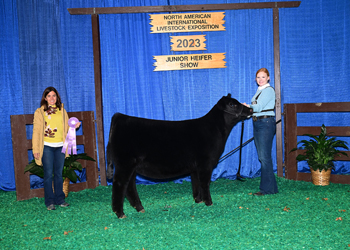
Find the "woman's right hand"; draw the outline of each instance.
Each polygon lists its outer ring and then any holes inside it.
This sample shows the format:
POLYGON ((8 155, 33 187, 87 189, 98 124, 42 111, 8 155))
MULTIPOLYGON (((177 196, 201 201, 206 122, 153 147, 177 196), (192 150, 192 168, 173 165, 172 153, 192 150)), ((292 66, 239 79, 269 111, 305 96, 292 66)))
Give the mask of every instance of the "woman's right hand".
POLYGON ((40 154, 39 153, 35 153, 33 154, 35 159, 39 159, 40 154))

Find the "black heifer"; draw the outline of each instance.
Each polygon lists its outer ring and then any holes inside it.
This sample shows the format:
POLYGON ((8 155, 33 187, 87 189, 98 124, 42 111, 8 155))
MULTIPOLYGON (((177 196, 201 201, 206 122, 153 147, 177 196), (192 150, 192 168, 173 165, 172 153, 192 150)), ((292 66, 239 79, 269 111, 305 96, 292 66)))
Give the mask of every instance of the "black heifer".
POLYGON ((213 169, 217 165, 220 155, 223 153, 226 141, 234 125, 252 114, 252 110, 243 105, 228 94, 220 99, 216 105, 203 117, 191 120, 175 121, 152 120, 148 119, 133 117, 118 113, 114 114, 111 123, 109 139, 107 147, 107 178, 111 179, 113 175, 113 162, 115 166, 112 194, 112 209, 120 219, 126 217, 123 211, 123 202, 126 195, 131 205, 139 212, 145 212, 138 195, 135 182, 136 174, 155 179, 167 179, 182 176, 190 175, 192 184, 193 196, 196 203, 204 201, 207 206, 212 205, 212 201, 209 188, 213 169))

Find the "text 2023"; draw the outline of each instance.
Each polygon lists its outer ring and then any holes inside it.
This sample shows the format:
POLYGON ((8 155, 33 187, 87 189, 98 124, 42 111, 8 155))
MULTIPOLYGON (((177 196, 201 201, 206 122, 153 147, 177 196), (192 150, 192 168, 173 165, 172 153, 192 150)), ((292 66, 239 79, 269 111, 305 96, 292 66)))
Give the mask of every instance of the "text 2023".
POLYGON ((177 41, 178 45, 177 43, 177 48, 190 48, 199 47, 201 46, 200 41, 200 39, 178 39, 177 41))

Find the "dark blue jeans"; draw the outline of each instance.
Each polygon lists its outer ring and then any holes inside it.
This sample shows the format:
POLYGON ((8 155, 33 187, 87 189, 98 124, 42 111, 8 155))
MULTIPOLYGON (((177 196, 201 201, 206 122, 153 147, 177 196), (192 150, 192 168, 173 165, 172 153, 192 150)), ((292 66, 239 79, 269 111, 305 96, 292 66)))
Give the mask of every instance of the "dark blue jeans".
POLYGON ((54 147, 44 146, 42 161, 44 170, 44 189, 45 205, 48 206, 52 204, 61 205, 65 200, 65 195, 63 191, 63 180, 62 173, 64 164, 65 156, 61 151, 63 147, 54 147), (52 187, 52 179, 54 183, 54 193, 52 187))
POLYGON ((253 121, 253 130, 255 145, 258 153, 258 157, 261 164, 261 173, 260 192, 264 194, 273 194, 278 193, 278 190, 276 180, 273 169, 272 156, 271 157, 272 145, 273 139, 276 132, 276 126, 275 117, 271 117, 253 121))

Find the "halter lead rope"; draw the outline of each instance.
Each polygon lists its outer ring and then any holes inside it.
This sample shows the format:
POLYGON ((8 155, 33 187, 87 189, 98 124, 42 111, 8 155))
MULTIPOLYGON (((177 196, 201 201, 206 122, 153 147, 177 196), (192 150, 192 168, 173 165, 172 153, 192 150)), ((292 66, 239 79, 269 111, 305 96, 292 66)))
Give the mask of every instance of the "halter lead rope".
POLYGON ((240 145, 239 160, 239 164, 238 171, 236 175, 238 180, 242 181, 246 181, 245 180, 242 176, 241 178, 240 172, 241 168, 241 163, 242 147, 243 136, 244 128, 244 120, 242 120, 241 132, 240 145))
MULTIPOLYGON (((241 153, 242 147, 246 145, 252 141, 253 139, 254 141, 254 137, 250 138, 250 139, 243 143, 242 143, 244 127, 244 121, 242 121, 241 137, 240 142, 240 146, 237 147, 226 154, 219 159, 218 163, 219 163, 223 160, 227 158, 231 154, 238 149, 240 150, 239 161, 239 167, 236 175, 238 180, 242 181, 246 181, 245 180, 240 174, 241 166, 241 153)), ((276 122, 276 125, 281 122, 281 119, 276 122)))

